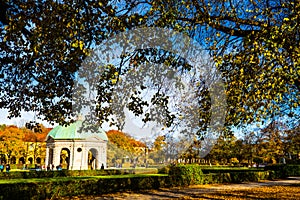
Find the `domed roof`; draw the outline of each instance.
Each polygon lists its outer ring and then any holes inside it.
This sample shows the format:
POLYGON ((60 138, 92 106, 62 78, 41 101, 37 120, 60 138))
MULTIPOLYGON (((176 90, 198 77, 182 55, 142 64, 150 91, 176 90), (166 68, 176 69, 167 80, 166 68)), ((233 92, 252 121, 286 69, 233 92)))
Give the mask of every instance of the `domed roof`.
POLYGON ((82 122, 83 121, 79 120, 73 123, 68 126, 60 126, 62 125, 57 126, 50 131, 47 136, 47 140, 50 137, 56 140, 65 139, 75 139, 84 140, 87 138, 94 137, 98 137, 105 141, 109 141, 108 140, 107 136, 104 130, 100 128, 99 127, 97 131, 85 130, 84 128, 81 132, 80 130, 82 127, 82 122))

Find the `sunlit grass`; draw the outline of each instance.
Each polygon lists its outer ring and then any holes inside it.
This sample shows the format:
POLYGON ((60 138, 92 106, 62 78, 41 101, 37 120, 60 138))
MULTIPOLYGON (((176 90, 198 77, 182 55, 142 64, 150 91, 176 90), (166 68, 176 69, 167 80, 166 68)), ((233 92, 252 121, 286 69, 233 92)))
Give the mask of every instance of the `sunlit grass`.
POLYGON ((124 175, 114 175, 96 176, 86 176, 68 177, 63 177, 45 178, 38 178, 20 179, 0 179, 0 184, 4 184, 11 183, 9 184, 22 183, 39 183, 50 182, 55 181, 53 182, 63 181, 82 180, 104 179, 115 178, 130 178, 141 177, 160 176, 168 176, 165 174, 128 174, 124 175))

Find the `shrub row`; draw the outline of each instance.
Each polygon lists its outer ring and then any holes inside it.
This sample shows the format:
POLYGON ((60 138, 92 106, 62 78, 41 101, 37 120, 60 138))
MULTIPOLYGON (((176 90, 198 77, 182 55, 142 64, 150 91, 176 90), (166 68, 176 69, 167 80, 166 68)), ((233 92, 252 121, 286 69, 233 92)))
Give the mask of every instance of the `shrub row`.
POLYGON ((169 174, 170 182, 171 183, 174 185, 187 185, 198 184, 202 184, 203 180, 203 174, 200 167, 197 165, 179 165, 175 166, 171 166, 169 170, 169 174))
POLYGON ((202 171, 204 174, 215 173, 223 173, 240 172, 253 172, 264 171, 264 169, 262 168, 218 168, 220 169, 216 168, 214 168, 208 169, 210 168, 205 168, 203 169, 202 167, 202 171))
POLYGON ((27 179, 34 178, 43 178, 64 177, 68 177, 89 176, 96 176, 111 175, 115 175, 136 174, 155 174, 159 171, 158 170, 154 168, 147 168, 143 169, 116 169, 94 170, 66 170, 56 171, 58 170, 52 171, 33 171, 35 170, 29 171, 12 171, 8 173, 4 172, 0 173, 0 179, 18 179, 23 178, 27 179))
POLYGON ((12 200, 17 199, 54 199, 63 196, 88 195, 98 195, 106 193, 112 193, 122 191, 134 190, 157 189, 162 187, 181 186, 185 186, 195 184, 227 183, 233 182, 256 181, 263 179, 267 179, 272 176, 272 172, 267 171, 261 172, 249 172, 245 173, 237 172, 214 174, 202 174, 200 168, 193 166, 177 166, 170 168, 170 175, 133 175, 126 177, 106 178, 88 177, 70 177, 51 179, 47 180, 43 179, 37 179, 37 181, 3 183, 0 186, 0 199, 8 199, 12 200))
POLYGON ((268 179, 272 180, 273 179, 279 178, 278 174, 273 171, 268 171, 246 170, 233 170, 224 172, 221 170, 217 173, 213 173, 203 174, 201 166, 195 165, 180 165, 178 166, 174 166, 169 168, 169 176, 171 185, 176 186, 181 186, 197 184, 201 184, 224 183, 239 183, 243 182, 256 181, 268 179))
MULTIPOLYGON (((249 172, 251 171, 256 172, 261 171, 265 171, 265 169, 263 168, 254 168, 236 167, 226 167, 214 166, 212 167, 200 165, 196 165, 198 168, 199 166, 203 174, 216 173, 222 173, 239 172, 249 172)), ((157 171, 159 172, 157 173, 168 174, 170 170, 170 166, 166 166, 161 168, 157 171)), ((190 166, 188 165, 182 165, 185 166, 190 166)))
MULTIPOLYGON (((246 171, 242 172, 238 171, 234 171, 223 173, 215 173, 203 174, 200 165, 177 165, 177 166, 168 167, 169 175, 134 175, 110 177, 105 178, 93 177, 95 173, 111 173, 106 170, 102 171, 62 171, 46 172, 48 173, 52 173, 64 178, 44 179, 38 179, 34 182, 29 180, 23 182, 11 180, 0 185, 0 199, 53 199, 63 196, 86 195, 110 193, 127 190, 133 190, 156 189, 163 187, 180 186, 185 186, 195 184, 228 183, 236 183, 250 181, 257 181, 265 179, 274 179, 283 177, 279 172, 284 169, 282 166, 273 166, 273 168, 277 170, 255 171, 246 171), (70 177, 70 173, 74 176, 77 172, 78 177, 70 177), (89 173, 90 177, 87 176, 89 173)), ((113 173, 125 173, 125 171, 118 171, 113 173)), ((291 167, 295 170, 294 174, 296 174, 297 167, 291 167)), ((42 172, 34 172, 38 174, 42 172)))
POLYGON ((62 179, 57 180, 53 181, 39 182, 17 183, 5 183, 0 185, 0 199, 18 200, 21 199, 25 200, 29 199, 33 200, 44 199, 55 199, 64 196, 87 195, 96 195, 108 193, 112 193, 120 191, 129 190, 134 190, 157 189, 169 185, 168 180, 168 176, 160 176, 155 176, 134 177, 128 178, 97 178, 77 179, 74 177, 71 179, 66 178, 66 180, 62 179))
POLYGON ((300 165, 289 165, 279 164, 277 165, 273 165, 267 166, 266 165, 265 170, 271 170, 275 172, 277 177, 283 178, 291 176, 300 176, 300 165))
POLYGON ((275 171, 260 171, 256 172, 254 171, 250 171, 248 172, 236 172, 224 173, 212 174, 214 173, 208 174, 204 174, 203 179, 203 184, 222 183, 233 183, 252 182, 256 182, 260 180, 272 180, 278 178, 274 172, 275 171))

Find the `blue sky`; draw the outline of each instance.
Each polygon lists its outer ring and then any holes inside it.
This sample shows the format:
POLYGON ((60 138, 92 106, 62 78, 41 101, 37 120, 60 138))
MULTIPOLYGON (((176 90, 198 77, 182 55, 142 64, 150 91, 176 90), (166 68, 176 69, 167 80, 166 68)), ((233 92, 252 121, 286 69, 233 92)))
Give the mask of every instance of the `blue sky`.
MULTIPOLYGON (((15 125, 20 126, 24 126, 26 122, 33 121, 35 118, 35 116, 34 112, 26 112, 22 111, 21 113, 21 117, 16 118, 8 119, 8 110, 6 109, 0 109, 0 124, 15 125)), ((41 123, 45 126, 48 127, 52 127, 48 122, 39 120, 36 119, 37 122, 41 123)))

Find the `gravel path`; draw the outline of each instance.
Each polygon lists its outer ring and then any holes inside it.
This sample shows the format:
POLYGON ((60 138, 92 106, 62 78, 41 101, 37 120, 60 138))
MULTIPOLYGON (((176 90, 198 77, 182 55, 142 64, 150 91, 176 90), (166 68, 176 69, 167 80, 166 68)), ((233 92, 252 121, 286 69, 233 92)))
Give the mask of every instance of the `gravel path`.
POLYGON ((111 194, 107 194, 99 196, 79 197, 72 197, 68 199, 82 199, 105 200, 149 200, 172 199, 193 199, 199 197, 205 193, 213 193, 231 190, 246 190, 254 188, 274 186, 281 186, 294 185, 296 184, 300 186, 300 177, 291 177, 285 180, 267 181, 253 182, 237 184, 220 184, 198 185, 181 188, 180 187, 170 188, 164 188, 157 190, 151 190, 135 192, 122 192, 111 194))

